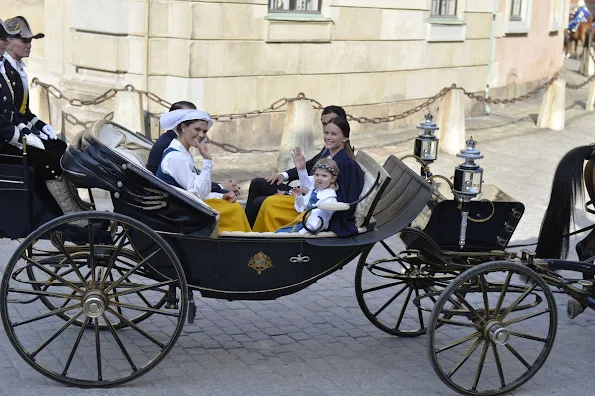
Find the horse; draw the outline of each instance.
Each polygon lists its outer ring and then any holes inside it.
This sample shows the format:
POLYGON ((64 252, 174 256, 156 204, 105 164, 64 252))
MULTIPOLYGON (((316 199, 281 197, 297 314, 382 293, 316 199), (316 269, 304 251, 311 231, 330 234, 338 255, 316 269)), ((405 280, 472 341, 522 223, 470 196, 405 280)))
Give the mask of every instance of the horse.
MULTIPOLYGON (((574 54, 578 57, 577 49, 579 41, 583 47, 586 45, 587 39, 586 40, 587 35, 593 28, 594 16, 590 15, 588 22, 579 23, 575 32, 569 32, 569 28, 564 30, 564 50, 566 60, 569 56, 571 51, 572 45, 574 42, 574 54)), ((573 19, 571 13, 569 20, 569 23, 573 19)))
MULTIPOLYGON (((549 204, 545 213, 538 238, 536 253, 538 257, 546 259, 558 259, 567 257, 569 248, 569 235, 571 221, 574 217, 574 211, 576 200, 584 197, 583 182, 585 186, 591 202, 595 202, 595 144, 577 147, 570 151, 562 158, 557 167, 554 176, 549 204)), ((580 260, 584 261, 595 256, 595 231, 592 231, 587 237, 578 243, 576 249, 580 260)))

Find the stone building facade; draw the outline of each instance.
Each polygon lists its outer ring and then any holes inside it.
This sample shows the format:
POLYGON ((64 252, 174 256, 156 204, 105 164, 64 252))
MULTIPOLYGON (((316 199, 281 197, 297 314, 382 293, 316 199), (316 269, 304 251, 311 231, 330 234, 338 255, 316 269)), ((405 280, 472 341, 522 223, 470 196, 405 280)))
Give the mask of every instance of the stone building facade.
MULTIPOLYGON (((189 100, 213 114, 239 113, 266 107, 280 98, 292 97, 301 92, 325 105, 340 104, 355 116, 380 117, 398 113, 425 101, 446 86, 457 84, 472 92, 484 92, 489 83, 491 96, 505 97, 525 92, 540 83, 561 66, 562 31, 569 7, 567 0, 0 0, 0 19, 20 14, 26 16, 36 31, 44 31, 46 38, 35 41, 32 56, 28 62, 30 75, 58 86, 73 96, 81 98, 93 97, 110 88, 131 84, 140 89, 146 89, 170 101, 189 100)), ((217 124, 212 131, 212 139, 236 147, 273 149, 279 145, 284 119, 283 111, 252 119, 217 124)), ((114 100, 79 109, 52 98, 52 122, 60 128, 63 111, 83 120, 97 119, 113 110, 114 100)), ((363 136, 370 128, 390 131, 402 126, 419 123, 422 114, 395 122, 375 125, 353 123, 353 134, 363 136)), ((484 105, 468 99, 465 103, 467 114, 483 114, 484 105)), ((152 102, 145 105, 150 112, 157 113, 165 110, 152 102)), ((77 127, 64 125, 70 135, 77 127)), ((429 108, 436 112, 438 101, 429 108)), ((153 138, 159 132, 153 127, 153 138)))

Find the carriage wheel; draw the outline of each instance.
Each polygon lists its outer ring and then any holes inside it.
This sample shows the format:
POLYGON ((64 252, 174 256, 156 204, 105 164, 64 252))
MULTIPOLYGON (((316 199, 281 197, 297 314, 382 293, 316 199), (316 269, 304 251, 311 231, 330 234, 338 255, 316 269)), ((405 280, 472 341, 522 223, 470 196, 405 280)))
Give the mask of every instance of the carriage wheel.
MULTIPOLYGON (((54 273, 60 273, 64 276, 74 272, 74 267, 67 264, 68 256, 76 264, 85 281, 89 281, 92 274, 88 265, 89 248, 82 248, 67 249, 62 232, 53 233, 52 244, 56 249, 39 251, 39 249, 32 250, 30 257, 43 264, 53 267, 54 273), (69 267, 65 272, 60 270, 64 267, 69 267)), ((124 237, 127 229, 112 221, 112 225, 117 226, 118 229, 111 241, 116 245, 101 245, 102 255, 116 255, 119 259, 137 261, 142 259, 130 244, 129 240, 124 239, 125 243, 120 250, 117 246, 124 237), (127 247, 131 249, 123 249, 127 247)), ((151 312, 139 312, 131 313, 125 321, 117 317, 111 324, 115 329, 120 329, 128 326, 128 321, 136 325, 154 314, 151 312)), ((67 299, 58 305, 54 305, 53 301, 44 295, 38 295, 32 299, 38 299, 51 311, 63 308, 73 299, 67 299)), ((50 286, 44 285, 36 279, 34 269, 28 266, 27 273, 31 286, 38 291, 47 291, 50 286)), ((65 321, 73 320, 73 324, 77 326, 85 325, 90 327, 94 327, 80 318, 73 318, 68 311, 56 314, 65 321)), ((125 273, 119 268, 112 268, 107 279, 113 282, 116 277, 121 277, 125 273)), ((167 295, 164 294, 160 300, 150 305, 154 308, 159 309, 167 302, 167 295)), ((147 300, 146 291, 140 291, 135 293, 143 302, 147 300)), ((110 330, 106 323, 99 323, 100 330, 110 330)), ((121 307, 117 309, 121 314, 121 307)), ((113 293, 118 293, 116 288, 113 293)), ((74 296, 76 292, 70 292, 74 296)))
POLYGON ((361 255, 356 269, 355 286, 357 300, 364 314, 376 327, 389 334, 404 337, 413 337, 422 335, 426 333, 426 325, 431 311, 427 308, 428 302, 435 302, 440 292, 454 276, 447 274, 439 274, 432 272, 432 266, 423 263, 415 253, 404 252, 396 255, 386 242, 382 241, 366 249, 361 255), (426 294, 425 302, 419 299, 426 294))
POLYGON ((550 353, 556 334, 557 314, 554 296, 545 281, 531 269, 516 263, 499 261, 482 264, 463 273, 445 289, 436 303, 428 327, 429 340, 428 351, 433 368, 444 383, 457 392, 468 395, 497 395, 509 392, 527 382, 542 366, 550 353))
POLYGON ((6 267, 0 289, 0 304, 3 326, 13 346, 27 363, 45 376, 62 383, 83 387, 103 387, 123 384, 148 372, 160 362, 173 347, 182 330, 187 311, 188 300, 186 279, 181 265, 172 249, 163 238, 143 223, 123 215, 106 212, 85 212, 60 217, 37 229, 19 245, 6 267), (77 229, 79 235, 73 235, 67 224, 76 220, 86 220, 90 225, 85 229, 77 229), (111 232, 103 231, 92 225, 107 221, 112 223, 111 232), (125 328, 117 329, 117 323, 125 324, 125 328), (139 314, 148 314, 139 320, 139 314), (68 242, 76 238, 76 243, 68 242))

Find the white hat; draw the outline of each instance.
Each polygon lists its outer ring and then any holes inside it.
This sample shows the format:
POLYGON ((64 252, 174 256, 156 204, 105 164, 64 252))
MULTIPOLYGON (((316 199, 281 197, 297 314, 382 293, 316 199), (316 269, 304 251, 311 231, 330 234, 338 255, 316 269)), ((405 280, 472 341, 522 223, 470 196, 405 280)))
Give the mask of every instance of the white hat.
POLYGON ((180 124, 185 121, 196 120, 201 120, 207 122, 207 130, 211 128, 213 124, 213 122, 210 117, 209 113, 200 110, 188 109, 179 109, 162 114, 160 118, 160 124, 163 129, 168 130, 173 130, 180 124))

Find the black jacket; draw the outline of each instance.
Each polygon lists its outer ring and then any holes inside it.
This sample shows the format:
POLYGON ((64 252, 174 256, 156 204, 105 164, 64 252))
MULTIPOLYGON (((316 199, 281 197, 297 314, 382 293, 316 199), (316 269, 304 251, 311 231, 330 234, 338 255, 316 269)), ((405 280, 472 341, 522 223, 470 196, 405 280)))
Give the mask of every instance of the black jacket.
MULTIPOLYGON (((11 141, 16 131, 15 123, 16 117, 16 109, 13 100, 11 91, 6 82, 4 76, 0 76, 0 143, 4 144, 11 141)), ((6 61, 5 65, 9 63, 6 61)))
POLYGON ((29 105, 29 99, 30 95, 27 96, 24 112, 19 112, 24 99, 25 90, 20 75, 6 59, 4 63, 7 76, 12 84, 14 93, 14 105, 17 112, 16 123, 24 123, 31 122, 36 129, 41 131, 46 124, 42 121, 38 119, 36 115, 31 112, 29 105))

